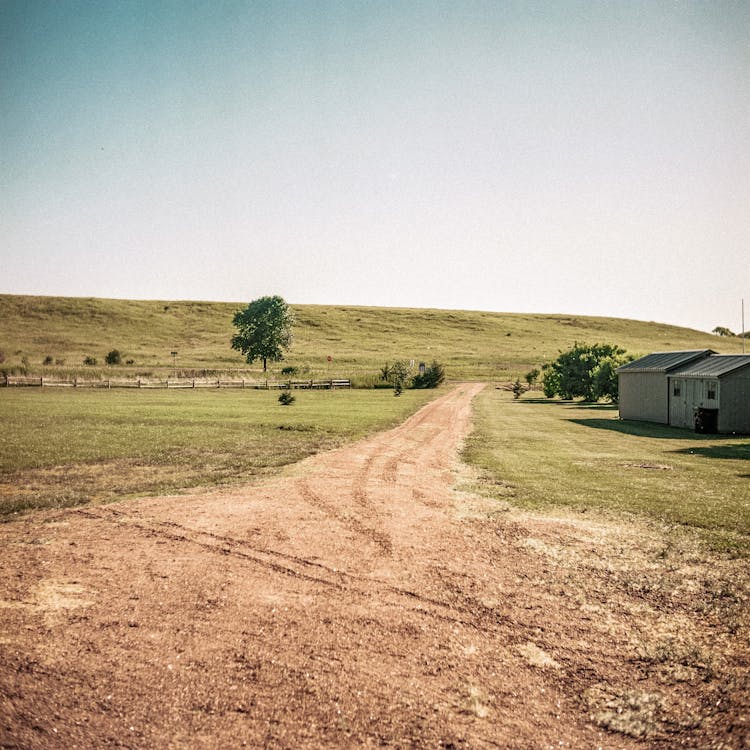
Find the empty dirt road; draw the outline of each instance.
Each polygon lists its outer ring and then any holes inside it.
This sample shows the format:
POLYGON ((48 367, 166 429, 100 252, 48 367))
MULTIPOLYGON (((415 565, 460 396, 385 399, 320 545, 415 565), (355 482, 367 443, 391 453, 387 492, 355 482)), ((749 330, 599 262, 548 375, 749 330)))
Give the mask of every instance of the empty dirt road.
POLYGON ((639 651, 644 627, 691 621, 687 608, 677 597, 677 616, 659 614, 660 593, 634 589, 600 554, 616 532, 606 526, 493 512, 490 502, 456 490, 459 446, 469 426, 471 401, 482 385, 454 387, 396 429, 303 462, 279 478, 258 486, 32 514, 0 527, 0 746, 7 748, 352 748, 520 748, 743 747, 747 737, 747 654, 734 633, 707 615, 707 639, 721 655, 722 679, 707 679, 697 662, 686 665, 682 679, 665 680, 654 659, 639 651))

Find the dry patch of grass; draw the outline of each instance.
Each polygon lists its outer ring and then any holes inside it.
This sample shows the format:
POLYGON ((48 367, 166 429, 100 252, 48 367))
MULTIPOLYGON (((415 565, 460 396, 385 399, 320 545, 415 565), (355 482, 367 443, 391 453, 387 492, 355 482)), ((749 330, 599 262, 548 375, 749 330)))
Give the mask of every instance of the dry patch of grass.
MULTIPOLYGON (((717 337, 703 332, 661 324, 612 318, 562 315, 543 315, 444 310, 304 305, 292 305, 297 319, 294 345, 286 361, 273 366, 272 377, 279 377, 282 366, 295 365, 309 378, 337 376, 372 377, 386 360, 409 359, 445 362, 449 377, 511 380, 573 345, 575 341, 614 341, 636 354, 661 349, 717 348, 717 337), (333 356, 333 365, 327 364, 327 355, 333 356)), ((136 360, 131 372, 173 367, 169 351, 178 350, 178 368, 221 370, 236 368, 260 377, 260 366, 247 367, 242 357, 229 348, 234 313, 249 301, 234 303, 151 301, 0 295, 0 349, 6 353, 6 368, 20 367, 24 356, 36 372, 88 372, 97 369, 82 367, 83 358, 93 354, 102 364, 106 353, 116 347, 126 359, 136 360), (41 366, 46 356, 65 361, 63 366, 52 368, 41 366)), ((740 352, 740 339, 721 338, 722 351, 740 352)), ((125 368, 109 368, 122 373, 125 368)))
POLYGON ((492 498, 530 509, 569 507, 583 513, 636 514, 679 529, 697 530, 713 548, 743 555, 750 553, 750 440, 732 436, 707 436, 654 424, 620 422, 615 407, 554 401, 514 400, 505 392, 487 389, 476 399, 475 430, 468 440, 463 456, 479 471, 473 488, 492 498))
MULTIPOLYGON (((660 522, 643 513, 617 512, 610 506, 601 511, 591 502, 584 508, 561 503, 559 490, 550 481, 547 492, 556 502, 516 504, 528 491, 528 484, 518 472, 512 478, 517 494, 498 493, 487 468, 464 469, 464 489, 482 487, 484 494, 479 496, 464 492, 457 496, 462 517, 494 524, 505 554, 520 554, 537 560, 536 574, 523 579, 531 603, 560 612, 565 625, 557 633, 548 628, 511 647, 527 665, 542 672, 549 683, 572 686, 581 714, 605 731, 664 747, 679 746, 682 738, 689 737, 696 747, 741 748, 750 734, 747 700, 750 691, 750 559, 745 555, 720 549, 699 529, 660 522)), ((551 431, 550 440, 568 440, 570 454, 576 454, 575 436, 551 431)), ((646 470, 658 480, 672 472, 646 470)), ((538 453, 538 463, 545 462, 543 446, 538 453)))

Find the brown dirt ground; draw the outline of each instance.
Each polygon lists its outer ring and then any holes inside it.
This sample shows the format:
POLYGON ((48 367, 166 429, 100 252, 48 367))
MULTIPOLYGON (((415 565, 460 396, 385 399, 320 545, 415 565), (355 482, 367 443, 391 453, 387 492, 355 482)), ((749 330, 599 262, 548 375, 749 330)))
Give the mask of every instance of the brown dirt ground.
POLYGON ((537 748, 750 747, 750 697, 746 562, 712 559, 697 546, 673 549, 655 527, 576 516, 523 514, 456 488, 472 479, 458 462, 458 450, 469 425, 471 400, 482 385, 463 385, 436 399, 398 428, 302 462, 281 477, 258 486, 31 514, 0 527, 0 746, 7 748, 351 748, 537 748))

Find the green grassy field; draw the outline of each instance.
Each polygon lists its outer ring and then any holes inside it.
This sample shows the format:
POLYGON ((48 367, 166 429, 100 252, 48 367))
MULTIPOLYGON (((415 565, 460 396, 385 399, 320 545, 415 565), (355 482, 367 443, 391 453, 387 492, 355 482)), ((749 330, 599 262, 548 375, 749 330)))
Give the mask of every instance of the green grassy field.
POLYGON ((652 518, 665 524, 698 529, 715 548, 750 554, 750 441, 736 437, 697 435, 691 432, 653 424, 620 421, 615 407, 533 399, 527 396, 516 402, 509 393, 488 388, 475 401, 475 429, 464 448, 465 459, 481 469, 478 488, 483 494, 522 508, 541 509, 563 507, 622 515, 635 514, 652 518))
MULTIPOLYGON (((457 311, 302 305, 293 305, 297 320, 294 345, 285 363, 272 365, 272 376, 286 364, 297 366, 308 377, 352 377, 368 381, 387 360, 441 361, 446 365, 448 378, 511 380, 573 345, 574 341, 615 343, 635 354, 668 349, 712 348, 727 353, 740 351, 741 341, 668 325, 620 319, 564 315, 542 315, 457 311)), ((87 368, 82 365, 85 356, 94 356, 102 366, 107 352, 118 348, 124 359, 134 359, 134 367, 116 367, 117 374, 128 375, 172 368, 171 351, 177 351, 176 367, 183 370, 242 370, 249 377, 261 375, 259 363, 248 369, 240 355, 228 346, 233 333, 232 316, 244 303, 141 301, 0 295, 0 349, 7 360, 0 367, 9 370, 22 367, 24 357, 33 373, 97 375, 106 368, 87 368), (41 364, 47 356, 64 364, 45 367, 41 364)))
POLYGON ((398 399, 388 390, 298 391, 295 404, 285 408, 278 403, 278 391, 105 391, 10 388, 0 390, 0 516, 31 508, 60 507, 136 494, 172 491, 191 487, 249 481, 323 449, 332 448, 367 433, 399 423, 435 395, 436 391, 407 391, 398 399))

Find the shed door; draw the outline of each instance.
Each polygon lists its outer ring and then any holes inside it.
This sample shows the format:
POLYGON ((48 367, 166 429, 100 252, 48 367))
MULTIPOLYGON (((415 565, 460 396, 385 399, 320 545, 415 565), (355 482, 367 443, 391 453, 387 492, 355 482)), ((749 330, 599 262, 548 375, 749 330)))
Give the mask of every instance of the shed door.
POLYGON ((692 426, 692 409, 688 409, 688 396, 687 389, 688 381, 681 378, 670 378, 669 406, 669 424, 678 427, 688 427, 692 426))

